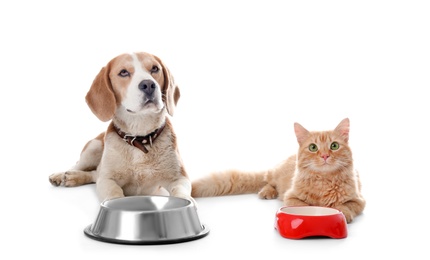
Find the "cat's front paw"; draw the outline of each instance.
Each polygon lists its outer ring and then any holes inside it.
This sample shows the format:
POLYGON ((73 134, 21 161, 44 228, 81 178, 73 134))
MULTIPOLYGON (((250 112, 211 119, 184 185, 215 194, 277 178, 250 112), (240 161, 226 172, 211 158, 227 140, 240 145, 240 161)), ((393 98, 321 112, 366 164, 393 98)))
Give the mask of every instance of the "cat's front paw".
POLYGON ((276 189, 272 186, 271 185, 267 185, 263 187, 258 194, 258 195, 260 199, 274 199, 278 197, 278 193, 276 189))
POLYGON ((348 224, 351 223, 354 217, 350 209, 346 207, 338 206, 337 209, 342 212, 345 217, 346 221, 348 224))

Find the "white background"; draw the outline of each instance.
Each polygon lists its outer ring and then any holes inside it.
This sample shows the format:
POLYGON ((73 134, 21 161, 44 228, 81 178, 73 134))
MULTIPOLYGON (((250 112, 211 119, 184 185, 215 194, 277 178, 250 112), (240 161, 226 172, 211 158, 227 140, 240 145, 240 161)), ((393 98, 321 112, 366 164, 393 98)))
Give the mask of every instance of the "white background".
POLYGON ((0 259, 22 259, 25 255, 42 259, 121 259, 178 258, 182 259, 231 258, 362 259, 370 257, 428 259, 429 158, 430 149, 429 134, 430 5, 424 1, 155 1, 4 1, 0 4, 1 164, 0 259), (368 204, 363 214, 348 226, 348 237, 340 240, 330 239, 289 240, 281 237, 273 227, 275 212, 281 205, 280 200, 262 201, 255 194, 198 199, 200 219, 212 230, 207 237, 187 243, 158 246, 128 246, 98 242, 85 236, 82 230, 94 220, 99 205, 93 184, 75 188, 52 187, 48 180, 50 174, 67 169, 75 163, 84 144, 106 128, 107 123, 99 122, 86 105, 84 98, 96 74, 113 56, 130 51, 144 51, 158 55, 173 73, 182 93, 173 119, 181 153, 191 180, 227 168, 258 170, 270 168, 297 150, 292 123, 298 122, 310 130, 332 130, 345 116, 351 119, 350 144, 354 153, 355 164, 362 176, 363 192, 368 204))

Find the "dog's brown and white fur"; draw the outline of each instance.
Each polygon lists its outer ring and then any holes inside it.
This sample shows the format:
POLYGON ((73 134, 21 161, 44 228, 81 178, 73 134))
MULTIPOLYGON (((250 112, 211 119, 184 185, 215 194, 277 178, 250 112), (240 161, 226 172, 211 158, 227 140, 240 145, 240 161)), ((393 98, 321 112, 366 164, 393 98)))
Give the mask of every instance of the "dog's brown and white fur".
POLYGON ((96 191, 100 201, 120 197, 138 195, 154 195, 164 188, 170 195, 192 200, 191 195, 191 184, 183 165, 176 142, 176 136, 169 118, 173 113, 180 94, 179 89, 175 83, 168 69, 159 58, 151 54, 142 53, 123 54, 114 58, 99 72, 86 96, 87 104, 95 115, 102 121, 111 121, 106 131, 87 143, 81 152, 80 159, 74 167, 66 172, 56 173, 49 176, 50 182, 55 186, 62 186, 71 187, 91 183, 96 183, 96 191), (164 125, 166 126, 154 141, 145 145, 147 153, 125 142, 115 130, 115 126, 128 135, 135 136, 146 136, 164 125))

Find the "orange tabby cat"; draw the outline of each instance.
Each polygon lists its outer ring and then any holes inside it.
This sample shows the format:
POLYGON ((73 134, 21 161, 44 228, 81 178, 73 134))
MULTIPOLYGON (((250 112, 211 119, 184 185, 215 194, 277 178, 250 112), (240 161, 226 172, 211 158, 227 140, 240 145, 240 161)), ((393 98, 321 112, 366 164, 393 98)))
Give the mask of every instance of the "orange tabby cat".
POLYGON ((292 155, 276 167, 267 171, 250 173, 234 170, 217 173, 192 181, 192 197, 204 197, 251 193, 258 193, 260 198, 265 199, 280 198, 286 206, 295 206, 306 205, 331 207, 342 211, 348 223, 352 221, 354 217, 362 213, 365 206, 365 201, 361 194, 361 185, 358 172, 354 170, 351 150, 348 144, 350 124, 347 117, 332 131, 318 131, 310 132, 298 123, 293 124, 299 147, 297 155, 292 155))

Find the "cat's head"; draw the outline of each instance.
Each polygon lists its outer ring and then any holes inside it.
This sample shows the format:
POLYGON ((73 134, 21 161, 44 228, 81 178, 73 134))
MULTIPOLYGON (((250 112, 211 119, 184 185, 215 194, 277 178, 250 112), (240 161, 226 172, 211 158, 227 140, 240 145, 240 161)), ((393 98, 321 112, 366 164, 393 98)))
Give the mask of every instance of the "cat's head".
POLYGON ((294 128, 298 143, 299 143, 299 150, 297 155, 298 165, 301 168, 308 169, 312 171, 332 171, 352 166, 352 155, 351 150, 348 144, 350 124, 348 118, 344 118, 334 130, 326 131, 309 131, 301 125, 297 123, 294 124, 294 128))

